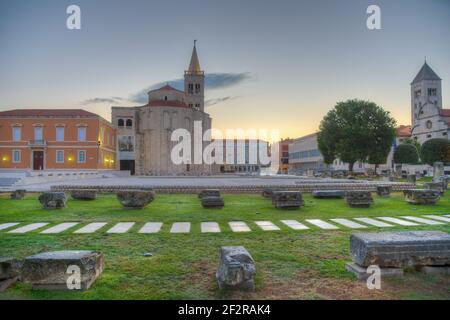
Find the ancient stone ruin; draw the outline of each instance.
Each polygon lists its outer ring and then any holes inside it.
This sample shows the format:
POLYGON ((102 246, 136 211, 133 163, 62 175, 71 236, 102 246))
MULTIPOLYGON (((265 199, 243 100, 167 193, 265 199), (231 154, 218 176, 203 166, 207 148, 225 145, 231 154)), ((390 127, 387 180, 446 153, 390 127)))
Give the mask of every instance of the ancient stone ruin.
POLYGON ((408 174, 407 177, 407 182, 412 183, 416 183, 416 174, 408 174))
POLYGON ((440 197, 440 193, 438 190, 424 189, 413 189, 409 190, 405 190, 404 193, 405 197, 405 201, 411 204, 417 204, 415 205, 426 204, 424 205, 431 204, 436 204, 440 197))
POLYGON ((224 201, 222 197, 210 196, 205 196, 201 198, 201 203, 204 209, 205 208, 222 208, 224 205, 224 201))
POLYGON ((205 189, 201 191, 200 191, 198 195, 198 198, 209 197, 220 197, 220 190, 218 189, 205 189))
POLYGON ((272 198, 272 202, 276 208, 281 209, 293 209, 298 208, 304 204, 301 193, 298 191, 274 191, 273 194, 272 198))
POLYGON ((26 193, 26 190, 19 189, 14 191, 10 194, 10 199, 15 200, 19 200, 23 199, 26 193))
POLYGON ((41 194, 38 199, 41 204, 42 204, 44 209, 55 209, 64 208, 66 205, 67 198, 64 192, 46 192, 41 194))
POLYGON ((426 189, 435 190, 439 192, 441 196, 444 195, 445 190, 443 182, 428 182, 430 183, 425 183, 424 185, 426 189))
POLYGON ((95 190, 85 189, 79 189, 77 190, 72 190, 71 192, 71 196, 73 199, 80 200, 95 200, 97 195, 96 191, 95 190))
POLYGON ((368 208, 373 202, 372 196, 370 191, 356 190, 358 191, 347 191, 345 197, 347 203, 350 207, 357 208, 368 208))
POLYGON ((241 246, 224 246, 220 248, 220 257, 219 266, 216 275, 217 282, 220 289, 243 290, 255 290, 254 278, 256 271, 254 260, 246 249, 241 246))
POLYGON ((118 200, 124 208, 129 209, 141 209, 148 205, 149 203, 153 201, 155 197, 155 193, 150 190, 121 190, 116 192, 116 196, 118 200))
POLYGON ((345 194, 345 191, 339 190, 317 190, 312 192, 312 196, 315 198, 324 199, 340 199, 344 198, 345 194))
POLYGON ((0 257, 0 292, 3 292, 11 286, 20 279, 20 274, 22 263, 18 260, 13 258, 7 257, 0 257))
POLYGON ((380 197, 389 197, 391 192, 392 192, 392 187, 388 186, 377 186, 377 195, 380 197))

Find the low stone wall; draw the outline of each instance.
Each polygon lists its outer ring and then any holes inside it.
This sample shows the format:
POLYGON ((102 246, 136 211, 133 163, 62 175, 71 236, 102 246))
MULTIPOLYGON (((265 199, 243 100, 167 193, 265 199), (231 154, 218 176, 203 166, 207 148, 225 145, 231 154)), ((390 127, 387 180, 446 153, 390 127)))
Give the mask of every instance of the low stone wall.
POLYGON ((416 188, 414 184, 406 183, 393 183, 389 184, 371 183, 360 183, 356 184, 350 183, 331 183, 327 184, 319 184, 315 185, 307 184, 299 184, 291 186, 283 185, 250 185, 228 186, 151 186, 107 185, 60 185, 51 187, 51 191, 62 191, 67 192, 73 190, 83 189, 94 190, 100 193, 114 193, 120 190, 152 190, 158 193, 180 194, 197 193, 205 189, 218 189, 222 192, 227 193, 256 193, 260 194, 264 189, 282 190, 293 190, 308 193, 317 190, 342 190, 346 191, 355 190, 362 190, 376 192, 378 186, 391 186, 393 191, 399 192, 404 190, 416 188))

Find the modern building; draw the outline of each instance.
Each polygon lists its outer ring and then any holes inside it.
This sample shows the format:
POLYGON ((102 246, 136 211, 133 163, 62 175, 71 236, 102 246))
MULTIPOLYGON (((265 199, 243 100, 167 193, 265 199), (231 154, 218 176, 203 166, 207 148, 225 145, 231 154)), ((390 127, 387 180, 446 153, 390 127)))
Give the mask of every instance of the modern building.
POLYGON ((289 170, 289 146, 293 141, 293 139, 288 138, 286 139, 280 139, 282 140, 277 143, 279 150, 278 157, 279 155, 279 168, 278 173, 281 174, 288 174, 289 170))
POLYGON ((433 138, 442 138, 449 139, 450 131, 450 109, 444 109, 442 103, 442 81, 426 62, 425 62, 411 84, 411 111, 412 137, 422 144, 426 141, 433 138))
POLYGON ((0 169, 9 169, 39 170, 82 169, 114 169, 116 157, 116 137, 115 130, 109 122, 96 114, 80 109, 19 109, 0 112, 0 169))
POLYGON ((201 69, 195 44, 193 50, 188 70, 184 71, 184 91, 180 91, 169 85, 148 92, 148 103, 142 106, 130 107, 112 107, 112 122, 117 128, 119 168, 123 170, 128 170, 139 175, 191 175, 207 174, 211 172, 211 165, 195 164, 193 152, 186 163, 178 164, 174 163, 171 158, 171 150, 178 143, 171 140, 173 132, 178 129, 185 129, 191 135, 192 150, 194 150, 194 128, 198 126, 202 134, 211 128, 211 118, 204 110, 204 73, 201 69))

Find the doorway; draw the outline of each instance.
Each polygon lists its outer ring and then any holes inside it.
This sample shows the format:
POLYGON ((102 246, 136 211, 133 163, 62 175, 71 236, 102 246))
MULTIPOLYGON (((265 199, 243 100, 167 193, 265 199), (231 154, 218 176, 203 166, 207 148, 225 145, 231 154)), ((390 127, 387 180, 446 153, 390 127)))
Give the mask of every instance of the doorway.
POLYGON ((120 160, 120 170, 123 170, 130 171, 130 174, 133 175, 135 174, 135 160, 120 160))
POLYGON ((33 170, 43 170, 44 168, 44 152, 42 151, 33 151, 33 170))

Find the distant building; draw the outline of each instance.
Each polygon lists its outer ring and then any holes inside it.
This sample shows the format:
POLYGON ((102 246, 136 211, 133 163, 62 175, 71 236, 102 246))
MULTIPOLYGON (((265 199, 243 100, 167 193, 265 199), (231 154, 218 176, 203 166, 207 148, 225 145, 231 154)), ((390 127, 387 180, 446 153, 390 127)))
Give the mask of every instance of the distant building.
POLYGON ((279 159, 279 168, 278 173, 283 174, 288 174, 289 170, 289 146, 293 141, 293 139, 288 138, 286 139, 282 139, 278 142, 279 154, 278 153, 279 159))
POLYGON ((0 112, 0 168, 7 169, 48 170, 71 169, 114 169, 116 157, 116 141, 115 130, 109 122, 96 114, 80 109, 19 109, 0 112))

